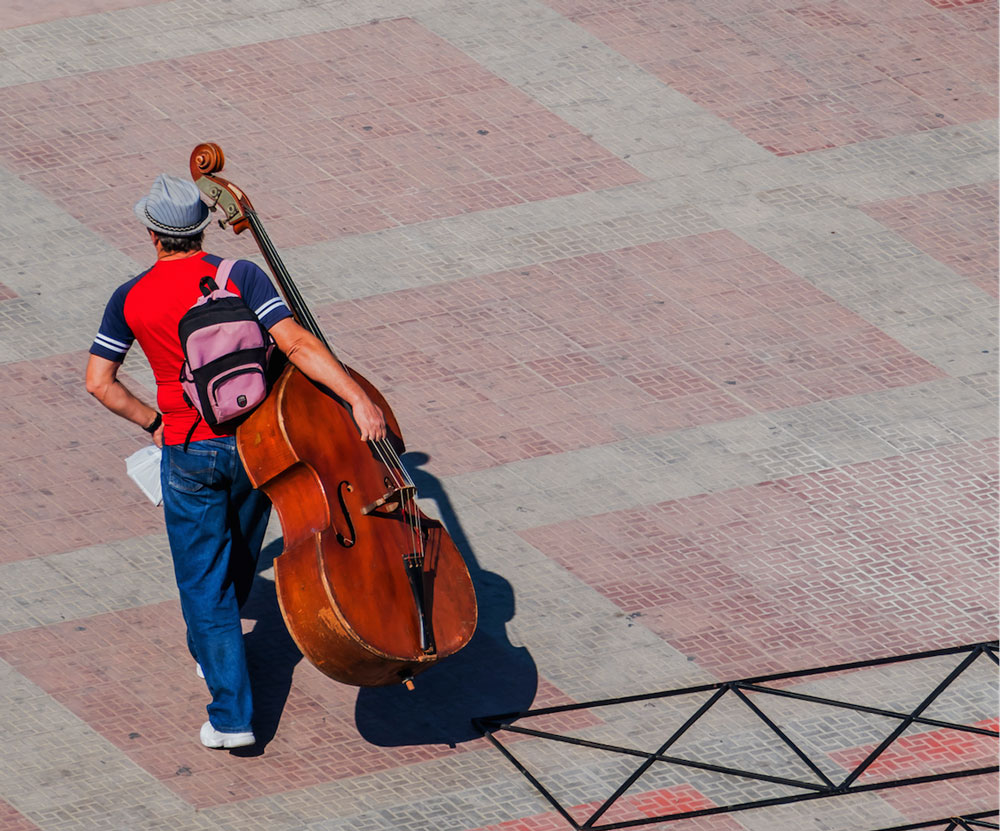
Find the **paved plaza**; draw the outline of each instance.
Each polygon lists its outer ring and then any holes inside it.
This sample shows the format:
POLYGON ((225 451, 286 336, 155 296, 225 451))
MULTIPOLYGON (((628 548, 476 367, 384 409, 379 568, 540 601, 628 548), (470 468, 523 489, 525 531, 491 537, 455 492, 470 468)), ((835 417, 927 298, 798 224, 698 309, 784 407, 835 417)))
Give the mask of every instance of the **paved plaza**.
MULTIPOLYGON (((559 831, 572 827, 469 720, 995 640, 997 628, 997 72, 997 2, 969 0, 0 0, 0 830, 24 831, 559 831), (88 349, 111 291, 150 264, 153 251, 131 208, 159 172, 185 175, 192 147, 209 140, 224 147, 227 177, 246 191, 336 351, 382 390, 402 425, 424 510, 444 520, 466 558, 479 596, 480 627, 467 649, 417 678, 417 689, 348 687, 329 680, 301 658, 280 620, 269 562, 282 551, 275 519, 245 618, 260 741, 252 751, 208 751, 197 740, 209 696, 188 655, 162 517, 126 475, 124 462, 148 437, 89 398, 82 383, 88 349)), ((593 743, 572 745, 524 735, 502 740, 581 824, 643 760, 597 748, 597 743, 654 753, 708 695, 556 712, 533 726, 593 743)), ((662 831, 868 831, 997 808, 997 778, 988 774, 641 826, 662 831)), ((970 733, 916 721, 857 781, 868 784, 996 764, 996 665, 984 653, 934 700, 924 717, 979 728, 970 733)), ((656 762, 598 822, 622 823, 793 793, 785 784, 656 762)), ((832 782, 845 778, 899 723, 883 715, 753 695, 832 782)), ((678 758, 788 778, 810 777, 803 761, 731 695, 671 747, 678 758)), ((902 713, 919 706, 962 657, 786 679, 780 689, 902 713)), ((209 227, 206 249, 260 261, 252 239, 209 227)), ((155 383, 138 348, 122 366, 127 386, 151 402, 155 383)))

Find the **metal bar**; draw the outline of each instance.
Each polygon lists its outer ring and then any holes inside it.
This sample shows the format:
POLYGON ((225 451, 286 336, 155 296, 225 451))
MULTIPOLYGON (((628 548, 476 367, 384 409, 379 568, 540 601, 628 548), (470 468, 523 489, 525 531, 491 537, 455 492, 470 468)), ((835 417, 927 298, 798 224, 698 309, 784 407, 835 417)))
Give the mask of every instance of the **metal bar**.
POLYGON ((816 774, 827 787, 832 789, 836 786, 815 763, 761 710, 745 695, 738 685, 734 685, 733 691, 793 752, 816 774))
MULTIPOLYGON (((921 784, 955 778, 960 778, 997 772, 1000 768, 995 767, 930 775, 882 783, 873 783, 837 791, 833 793, 821 793, 805 794, 774 798, 684 812, 675 814, 669 814, 597 826, 588 827, 587 831, 616 831, 620 829, 639 827, 660 822, 666 822, 734 812, 756 808, 777 806, 864 792, 921 784)), ((582 831, 581 827, 574 831, 582 831)))
POLYGON ((984 811, 966 814, 959 817, 947 817, 934 820, 927 820, 885 828, 877 829, 877 831, 918 831, 922 829, 930 829, 947 822, 953 823, 958 819, 968 822, 972 822, 976 827, 991 828, 999 828, 996 824, 978 823, 977 820, 996 815, 999 811, 984 811))
MULTIPOLYGON (((997 648, 997 641, 974 644, 940 649, 814 668, 739 679, 741 684, 756 684, 801 677, 865 668, 966 652, 980 648, 992 655, 988 650, 997 648)), ((716 690, 736 682, 726 681, 678 689, 584 702, 480 717, 479 721, 486 723, 498 723, 513 719, 636 702, 716 690)))
POLYGON ((842 783, 841 787, 849 787, 902 733, 912 722, 914 717, 919 715, 923 711, 976 659, 982 650, 978 645, 974 650, 967 655, 952 671, 924 700, 913 712, 910 716, 902 721, 892 732, 842 783))
MULTIPOLYGON (((759 686, 741 682, 737 682, 741 688, 763 693, 806 701, 894 718, 902 719, 911 718, 910 714, 903 713, 820 697, 802 693, 759 686)), ((995 737, 1000 737, 1000 732, 988 729, 920 717, 913 717, 912 722, 995 737)))
POLYGON ((580 826, 551 793, 542 785, 538 779, 531 774, 507 749, 502 743, 495 739, 491 732, 486 732, 486 737, 529 781, 552 806, 572 827, 576 831, 580 831, 580 826))
POLYGON ((601 750, 657 761, 714 772, 810 790, 823 791, 828 787, 810 782, 790 779, 702 762, 693 761, 657 753, 636 750, 574 737, 564 736, 526 728, 509 726, 498 729, 559 742, 601 750))
POLYGON ((603 699, 587 702, 533 709, 488 716, 479 718, 480 722, 500 725, 506 721, 529 717, 554 714, 582 709, 586 709, 672 697, 679 695, 693 694, 718 690, 724 688, 730 682, 717 682, 681 689, 639 694, 611 699, 603 699))
MULTIPOLYGON (((586 821, 583 827, 588 828, 592 827, 594 822, 609 809, 614 802, 636 781, 644 774, 656 760, 648 757, 622 784, 586 821)), ((660 756, 678 739, 727 692, 727 688, 718 689, 692 716, 691 715, 657 751, 655 755, 660 756)))
POLYGON ((957 817, 955 820, 962 824, 962 827, 968 831, 975 831, 976 828, 981 828, 996 829, 1000 827, 997 823, 989 823, 977 821, 973 818, 977 815, 966 815, 961 817, 957 817))

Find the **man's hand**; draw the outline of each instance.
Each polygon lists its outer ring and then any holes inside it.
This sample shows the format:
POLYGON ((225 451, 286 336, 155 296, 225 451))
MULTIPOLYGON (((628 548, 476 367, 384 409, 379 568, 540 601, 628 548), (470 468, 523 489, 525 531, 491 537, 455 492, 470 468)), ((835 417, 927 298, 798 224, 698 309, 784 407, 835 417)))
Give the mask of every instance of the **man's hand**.
POLYGON ((362 440, 380 440, 386 438, 386 427, 383 414, 380 408, 372 402, 368 396, 362 393, 363 399, 352 406, 353 416, 360 431, 362 440))

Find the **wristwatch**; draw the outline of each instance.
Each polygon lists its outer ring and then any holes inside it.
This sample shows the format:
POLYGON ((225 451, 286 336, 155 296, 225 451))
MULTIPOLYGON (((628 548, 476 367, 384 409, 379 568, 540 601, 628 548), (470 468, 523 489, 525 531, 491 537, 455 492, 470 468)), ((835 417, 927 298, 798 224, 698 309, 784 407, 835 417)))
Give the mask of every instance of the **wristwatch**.
POLYGON ((157 429, 161 426, 162 422, 162 417, 158 411, 152 423, 148 427, 143 428, 146 432, 150 434, 154 434, 157 429))

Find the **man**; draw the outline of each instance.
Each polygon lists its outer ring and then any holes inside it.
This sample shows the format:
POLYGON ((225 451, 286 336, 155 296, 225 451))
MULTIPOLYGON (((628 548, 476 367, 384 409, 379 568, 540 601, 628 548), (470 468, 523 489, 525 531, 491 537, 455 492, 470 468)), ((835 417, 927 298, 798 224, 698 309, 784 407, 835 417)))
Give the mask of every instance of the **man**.
MULTIPOLYGON (((214 276, 222 259, 202 251, 203 234, 210 214, 193 182, 163 174, 156 178, 149 194, 135 205, 135 214, 146 228, 157 255, 153 267, 120 286, 111 297, 92 347, 86 373, 86 387, 104 406, 149 432, 155 444, 163 449, 161 468, 164 514, 183 614, 188 630, 188 645, 213 698, 199 736, 206 747, 231 748, 253 744, 251 692, 243 643, 239 611, 252 584, 271 506, 265 495, 252 488, 236 451, 234 430, 209 427, 184 400, 179 377, 184 358, 178 334, 179 319, 201 295, 198 283, 203 276, 214 276), (133 341, 137 339, 150 363, 157 383, 157 411, 129 392, 117 378, 118 369, 133 341)), ((383 414, 317 338, 298 324, 264 272, 251 262, 240 260, 231 268, 228 289, 239 293, 294 366, 350 403, 362 440, 385 438, 383 414)))

